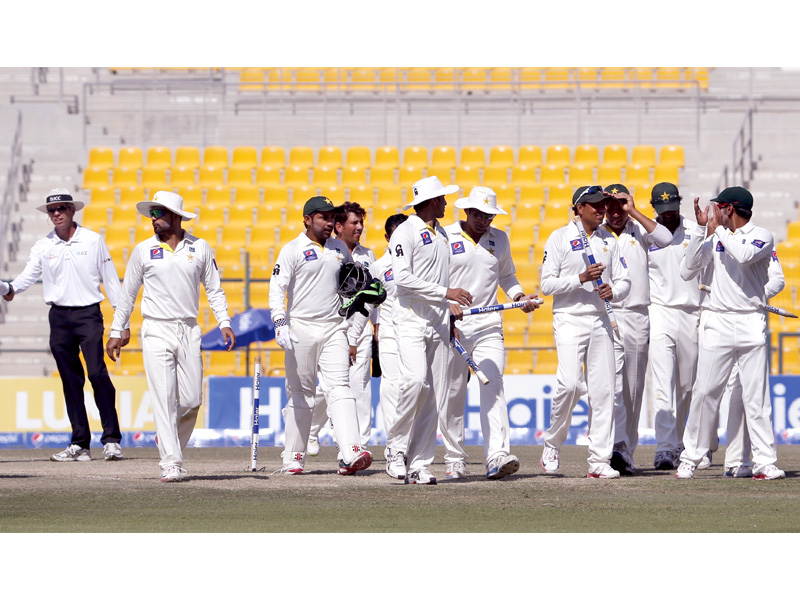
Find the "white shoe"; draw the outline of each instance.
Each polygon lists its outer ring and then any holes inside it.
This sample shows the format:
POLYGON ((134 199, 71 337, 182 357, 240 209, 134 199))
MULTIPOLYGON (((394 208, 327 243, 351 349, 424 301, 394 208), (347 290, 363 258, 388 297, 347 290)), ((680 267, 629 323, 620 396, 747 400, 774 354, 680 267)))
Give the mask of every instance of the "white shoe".
POLYGON ((437 481, 427 467, 424 467, 419 470, 408 474, 404 479, 404 484, 434 485, 437 485, 437 481))
POLYGON ((407 474, 406 459, 405 453, 400 451, 392 453, 392 460, 387 462, 386 467, 386 471, 389 476, 393 478, 402 480, 406 478, 407 474))
POLYGON ((390 448, 389 447, 385 447, 384 452, 384 459, 388 462, 392 460, 392 452, 390 448))
POLYGON ((103 452, 104 460, 108 461, 113 460, 118 460, 123 458, 120 445, 119 443, 107 443, 104 445, 103 452))
POLYGON ((365 450, 361 450, 349 465, 342 460, 339 461, 338 470, 338 475, 352 475, 360 470, 364 470, 370 467, 372 463, 372 456, 370 452, 365 450))
POLYGON ((308 441, 306 453, 309 457, 310 456, 314 457, 320 454, 320 446, 318 438, 314 438, 310 437, 308 441))
POLYGON ((446 467, 446 479, 452 479, 465 478, 467 475, 466 465, 465 465, 464 461, 455 461, 457 462, 448 463, 446 467))
POLYGON ((507 476, 515 473, 519 470, 520 464, 519 460, 515 455, 499 454, 488 463, 486 474, 486 479, 494 480, 503 478, 507 476))
POLYGON ((774 464, 769 464, 754 472, 753 477, 755 479, 764 480, 785 479, 785 472, 776 467, 774 464))
POLYGON ((540 463, 544 471, 548 473, 554 473, 558 471, 559 465, 559 450, 545 445, 543 451, 540 463))
POLYGON ((170 465, 163 469, 161 475, 161 482, 178 482, 184 480, 187 474, 187 471, 181 467, 177 465, 170 465))
POLYGON ((608 463, 600 463, 591 467, 587 475, 587 478, 615 479, 620 478, 620 472, 614 469, 608 463))
POLYGON ((732 467, 727 467, 724 472, 723 476, 727 478, 749 478, 753 476, 753 473, 751 467, 743 465, 732 467))
POLYGON ((305 453, 301 452, 289 452, 283 451, 281 455, 283 459, 283 466, 280 472, 284 474, 295 475, 303 474, 304 470, 305 453))
POLYGON ((678 467, 675 476, 676 478, 687 479, 693 479, 693 474, 696 468, 695 465, 689 462, 682 461, 678 467))
POLYGON ((56 454, 52 455, 50 460, 56 462, 89 461, 91 460, 90 451, 75 444, 70 444, 65 450, 56 454))
POLYGON ((710 450, 702 459, 695 469, 699 470, 703 470, 707 469, 711 466, 712 460, 712 453, 710 450))

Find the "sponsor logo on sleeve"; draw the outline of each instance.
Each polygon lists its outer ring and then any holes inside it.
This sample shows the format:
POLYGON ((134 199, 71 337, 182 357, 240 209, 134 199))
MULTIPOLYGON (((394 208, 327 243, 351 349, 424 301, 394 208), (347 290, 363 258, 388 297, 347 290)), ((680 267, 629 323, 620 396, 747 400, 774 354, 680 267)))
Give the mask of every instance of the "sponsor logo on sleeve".
POLYGON ((304 257, 304 259, 306 262, 314 260, 318 260, 318 257, 314 249, 308 249, 303 251, 304 257))
POLYGON ((460 242, 455 242, 451 244, 452 249, 452 253, 453 255, 465 253, 465 248, 463 242, 458 241, 460 242))
POLYGON ((422 239, 423 245, 427 245, 432 243, 432 239, 430 233, 427 231, 425 231, 420 234, 422 239))
POLYGON ((153 260, 159 259, 163 259, 163 248, 151 248, 150 253, 150 259, 153 260))
POLYGON ((752 245, 753 245, 759 248, 763 248, 765 244, 765 242, 761 240, 756 239, 752 241, 752 245))
POLYGON ((394 277, 393 276, 393 271, 391 268, 384 272, 384 280, 388 282, 389 281, 393 281, 394 277))
POLYGON ((579 239, 575 239, 570 242, 572 252, 573 251, 582 251, 583 249, 583 244, 581 240, 579 239))
POLYGON ((716 245, 715 250, 717 252, 723 252, 725 251, 724 247, 720 241, 718 241, 716 245))
POLYGON ((773 251, 772 256, 772 260, 775 262, 779 262, 777 251, 773 251))
POLYGON ((624 257, 620 257, 620 261, 624 268, 627 269, 628 267, 624 257))

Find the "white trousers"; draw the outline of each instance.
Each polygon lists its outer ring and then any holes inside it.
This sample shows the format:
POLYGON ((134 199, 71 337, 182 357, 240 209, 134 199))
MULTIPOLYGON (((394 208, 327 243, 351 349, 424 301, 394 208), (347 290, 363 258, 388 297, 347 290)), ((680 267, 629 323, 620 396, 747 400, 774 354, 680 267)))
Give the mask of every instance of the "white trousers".
POLYGON ((164 321, 144 318, 141 329, 142 339, 143 363, 148 384, 153 415, 156 429, 161 469, 172 465, 183 466, 182 450, 186 447, 194 429, 202 400, 202 388, 203 370, 201 347, 202 332, 195 321, 164 321))
MULTIPOLYGON (((508 415, 503 386, 503 375, 505 363, 505 350, 501 325, 470 335, 460 334, 460 342, 489 380, 489 384, 480 386, 480 420, 484 441, 485 461, 487 465, 496 455, 510 453, 510 439, 508 415)), ((445 462, 465 461, 469 457, 464 449, 466 397, 469 367, 463 358, 452 345, 449 360, 449 372, 450 384, 449 393, 440 399, 438 409, 439 428, 445 448, 445 462)))
POLYGON ((776 462, 777 456, 771 418, 771 404, 769 396, 766 336, 766 316, 761 312, 745 313, 721 313, 704 311, 701 320, 697 377, 692 393, 692 399, 683 440, 685 448, 680 459, 698 465, 715 442, 721 400, 733 368, 738 360, 740 372, 746 423, 751 440, 754 470, 776 462))
POLYGON ((589 467, 602 463, 609 464, 612 453, 614 438, 614 384, 615 374, 612 332, 607 315, 572 315, 559 312, 553 314, 554 334, 558 357, 557 380, 557 391, 552 403, 550 426, 543 436, 544 444, 557 449, 563 444, 568 434, 573 410, 584 393, 588 394, 589 412, 589 428, 588 432, 589 450, 589 467))
POLYGON ((654 420, 656 439, 656 452, 677 451, 684 434, 686 420, 691 400, 692 388, 697 372, 699 309, 672 308, 652 303, 649 308, 650 324, 650 345, 649 350, 654 402, 654 420))
POLYGON ((285 367, 288 401, 285 417, 285 449, 287 453, 306 452, 317 391, 317 377, 319 373, 319 387, 326 393, 332 422, 343 460, 349 464, 361 450, 360 445, 355 400, 349 386, 348 343, 346 336, 347 324, 344 320, 324 321, 310 321, 294 318, 291 322, 291 330, 300 341, 293 343, 293 349, 285 353, 285 367))
POLYGON ((398 342, 400 383, 396 417, 388 435, 393 441, 392 450, 405 452, 410 473, 432 464, 435 456, 437 425, 437 400, 448 393, 449 330, 449 312, 443 307, 433 306, 423 301, 398 301, 393 309, 393 320, 398 342))
POLYGON ((743 466, 752 467, 752 461, 750 457, 751 444, 745 417, 743 390, 738 362, 734 367, 725 391, 729 401, 727 425, 727 444, 724 461, 724 468, 743 466))
POLYGON ((622 454, 630 465, 635 465, 633 457, 639 439, 638 428, 642 405, 643 395, 648 363, 648 355, 650 332, 649 316, 647 308, 639 309, 618 309, 614 311, 622 339, 613 338, 615 359, 615 396, 614 407, 615 429, 615 443, 625 444, 625 450, 622 454))
POLYGON ((400 382, 398 347, 394 329, 391 325, 383 324, 378 327, 378 346, 381 369, 380 398, 380 407, 383 418, 384 430, 386 434, 386 445, 389 449, 394 447, 393 439, 389 436, 396 417, 399 392, 399 380, 400 382))

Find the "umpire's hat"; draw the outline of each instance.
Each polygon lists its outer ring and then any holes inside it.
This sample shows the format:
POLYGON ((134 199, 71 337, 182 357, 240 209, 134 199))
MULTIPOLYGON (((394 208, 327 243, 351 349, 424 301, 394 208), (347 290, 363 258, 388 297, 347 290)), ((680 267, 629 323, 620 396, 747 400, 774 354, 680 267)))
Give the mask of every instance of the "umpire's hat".
POLYGON ((47 214, 47 207, 51 204, 57 205, 70 204, 73 206, 75 211, 81 210, 84 206, 84 202, 74 200, 68 189, 64 188, 55 188, 48 193, 45 204, 38 206, 36 209, 47 214))

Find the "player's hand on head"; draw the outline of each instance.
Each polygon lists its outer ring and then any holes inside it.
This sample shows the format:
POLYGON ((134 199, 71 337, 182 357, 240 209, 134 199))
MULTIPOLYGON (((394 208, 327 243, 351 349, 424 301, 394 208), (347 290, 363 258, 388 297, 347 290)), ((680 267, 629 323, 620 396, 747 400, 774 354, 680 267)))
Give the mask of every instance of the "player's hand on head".
POLYGON ((449 288, 446 295, 446 299, 456 302, 462 305, 467 306, 471 305, 473 300, 472 296, 468 291, 461 288, 449 288))

